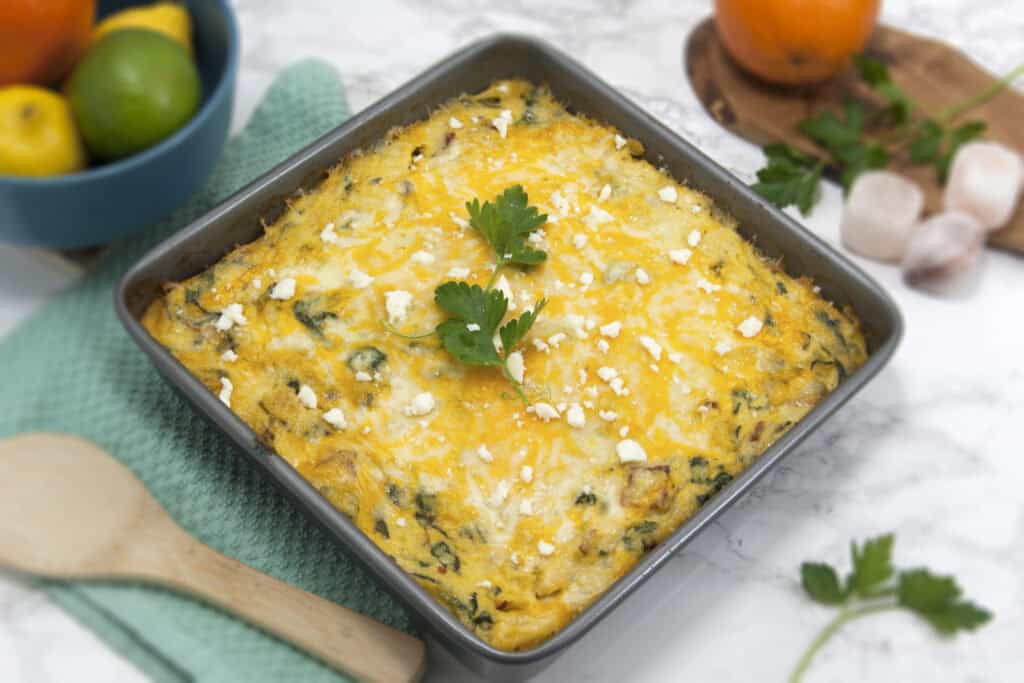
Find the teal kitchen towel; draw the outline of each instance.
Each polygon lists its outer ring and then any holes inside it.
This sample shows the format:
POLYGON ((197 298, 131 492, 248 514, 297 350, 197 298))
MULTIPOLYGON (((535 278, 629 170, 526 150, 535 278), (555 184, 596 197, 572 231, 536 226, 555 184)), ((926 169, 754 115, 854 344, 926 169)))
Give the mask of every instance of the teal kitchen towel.
MULTIPOLYGON (((93 270, 0 342, 0 437, 31 431, 58 431, 80 435, 100 445, 132 470, 182 526, 201 541, 264 572, 404 630, 410 629, 407 613, 376 586, 365 570, 343 554, 327 534, 310 523, 229 441, 204 423, 162 380, 120 326, 113 309, 113 290, 119 277, 146 250, 350 115, 336 71, 321 62, 304 61, 280 73, 243 131, 227 144, 218 167, 203 189, 169 219, 140 237, 114 245, 93 270)), ((48 582, 43 584, 53 598, 157 681, 317 682, 342 680, 339 675, 287 645, 215 609, 170 592, 143 586, 48 582)))

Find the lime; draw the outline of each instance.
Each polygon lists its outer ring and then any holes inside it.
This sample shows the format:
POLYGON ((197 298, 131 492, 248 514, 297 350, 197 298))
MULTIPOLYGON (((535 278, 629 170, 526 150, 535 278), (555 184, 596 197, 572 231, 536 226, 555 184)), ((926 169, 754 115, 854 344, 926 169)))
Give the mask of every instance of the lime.
POLYGON ((102 160, 118 159, 150 147, 179 129, 192 117, 199 105, 201 90, 198 72, 185 49, 177 42, 160 33, 144 29, 123 29, 112 32, 94 44, 72 72, 67 85, 67 94, 83 139, 91 154, 102 160))

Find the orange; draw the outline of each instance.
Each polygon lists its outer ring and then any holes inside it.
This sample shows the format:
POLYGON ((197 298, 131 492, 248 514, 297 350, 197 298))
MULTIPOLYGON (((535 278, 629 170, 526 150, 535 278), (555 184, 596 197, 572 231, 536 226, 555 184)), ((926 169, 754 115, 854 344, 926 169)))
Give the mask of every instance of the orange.
POLYGON ((85 49, 89 45, 96 7, 96 0, 0 0, 0 86, 18 83, 53 84, 67 74, 85 49))
POLYGON ((847 64, 851 56, 863 49, 875 25, 881 0, 715 0, 715 21, 720 38, 731 55, 746 70, 769 82, 793 85, 819 82, 832 76, 847 64))

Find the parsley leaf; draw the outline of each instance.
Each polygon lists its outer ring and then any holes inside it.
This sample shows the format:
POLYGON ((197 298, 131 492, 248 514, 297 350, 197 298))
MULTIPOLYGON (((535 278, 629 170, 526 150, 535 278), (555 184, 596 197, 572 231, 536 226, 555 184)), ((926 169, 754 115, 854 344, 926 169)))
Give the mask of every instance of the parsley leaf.
POLYGON ((834 156, 842 165, 842 170, 840 174, 840 182, 845 192, 849 190, 857 176, 867 170, 883 168, 888 164, 889 156, 885 149, 876 143, 869 143, 846 146, 833 151, 834 156))
POLYGON ((478 285, 470 285, 464 282, 446 282, 435 289, 435 303, 443 310, 468 324, 476 324, 492 335, 495 331, 506 313, 508 301, 500 290, 485 290, 478 285))
POLYGON ((842 604, 848 597, 840 586, 836 571, 829 564, 805 562, 801 566, 801 583, 806 593, 817 602, 829 605, 842 604))
POLYGON ((537 208, 528 205, 528 195, 519 184, 508 188, 492 202, 487 200, 482 206, 477 198, 465 204, 470 216, 470 223, 495 250, 499 268, 507 263, 531 266, 541 264, 546 258, 546 252, 529 247, 525 241, 531 232, 545 223, 547 219, 546 214, 540 214, 537 208))
POLYGON ((780 209, 792 204, 797 206, 803 215, 807 215, 815 201, 824 164, 821 160, 808 156, 785 144, 773 144, 763 148, 769 164, 757 172, 758 181, 752 188, 780 209))
POLYGON ((949 131, 944 128, 934 119, 925 119, 918 126, 910 142, 909 157, 913 164, 933 163, 940 182, 944 182, 953 158, 961 145, 980 136, 986 130, 986 124, 981 121, 969 121, 949 131))
POLYGON ((879 60, 862 53, 853 55, 852 60, 862 80, 872 87, 882 83, 891 81, 887 65, 879 60))
POLYGON ((849 579, 849 588, 862 597, 869 597, 872 590, 889 579, 893 574, 893 568, 891 562, 891 553, 894 537, 891 533, 866 541, 860 548, 855 542, 851 542, 851 556, 853 567, 853 571, 849 579))
POLYGON ((888 106, 881 112, 890 122, 896 125, 902 125, 909 122, 914 105, 900 88, 892 81, 887 65, 880 61, 863 54, 853 56, 854 63, 862 80, 888 100, 888 106))
POLYGON ((514 347, 521 341, 532 326, 541 311, 547 303, 547 299, 541 299, 532 310, 526 311, 523 315, 516 319, 511 320, 500 328, 499 333, 506 359, 514 347))
POLYGON ((843 107, 843 119, 839 118, 835 113, 829 110, 822 111, 815 115, 801 121, 797 124, 798 130, 828 150, 832 151, 846 147, 859 144, 863 129, 865 115, 864 106, 847 95, 843 107))
POLYGON ((448 319, 437 326, 436 332, 445 350, 458 360, 468 365, 487 366, 499 366, 503 364, 503 360, 498 354, 493 342, 493 332, 489 337, 483 329, 472 331, 467 327, 467 323, 460 319, 448 319))
POLYGON ((944 131, 940 125, 932 119, 926 119, 920 123, 914 137, 911 141, 909 152, 911 163, 928 163, 934 161, 938 155, 943 141, 944 131))
POLYGON ((961 589, 952 577, 936 575, 925 569, 912 569, 896 573, 891 562, 894 535, 888 534, 868 540, 861 545, 851 542, 851 555, 853 570, 848 578, 845 590, 840 586, 836 570, 824 563, 806 562, 801 565, 801 583, 807 595, 820 604, 838 607, 837 615, 812 642, 797 663, 788 681, 798 683, 820 649, 846 622, 891 610, 906 609, 922 617, 941 635, 954 635, 961 630, 973 630, 987 623, 992 617, 991 613, 974 603, 961 599, 961 589))

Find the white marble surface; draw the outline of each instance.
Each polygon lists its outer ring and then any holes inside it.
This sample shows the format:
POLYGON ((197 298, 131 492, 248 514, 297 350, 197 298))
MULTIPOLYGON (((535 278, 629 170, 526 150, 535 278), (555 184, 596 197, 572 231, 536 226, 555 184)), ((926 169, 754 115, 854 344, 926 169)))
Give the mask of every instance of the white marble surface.
MULTIPOLYGON (((1019 681, 1024 679, 1024 405, 1024 261, 990 251, 976 289, 955 299, 934 299, 905 288, 891 267, 862 263, 895 297, 906 316, 907 336, 892 365, 827 426, 538 680, 641 681, 681 680, 733 682, 783 680, 800 651, 831 614, 802 598, 796 579, 799 562, 812 557, 845 564, 848 540, 895 530, 897 562, 907 565, 925 564, 958 575, 970 595, 996 612, 995 621, 977 634, 944 643, 910 617, 893 613, 852 625, 821 654, 808 681, 1019 681)), ((338 66, 356 110, 377 99, 459 45, 497 30, 535 33, 567 50, 744 179, 750 179, 762 156, 756 149, 719 129, 701 110, 681 73, 681 47, 688 30, 710 10, 710 3, 693 0, 563 0, 484 2, 477 0, 338 2, 331 0, 237 0, 244 44, 235 126, 240 125, 279 68, 304 56, 319 56, 338 66)), ((39 594, 0 577, 0 682, 141 681, 142 676, 39 594)), ((994 72, 1008 69, 1024 56, 1024 11, 1016 3, 967 0, 888 0, 884 21, 951 41, 994 72)), ((23 253, 0 248, 0 334, 68 278, 65 271, 23 253)), ((830 187, 806 226, 835 243, 840 196, 830 187)), ((443 658, 431 669, 430 680, 454 680, 463 676, 443 658)))

